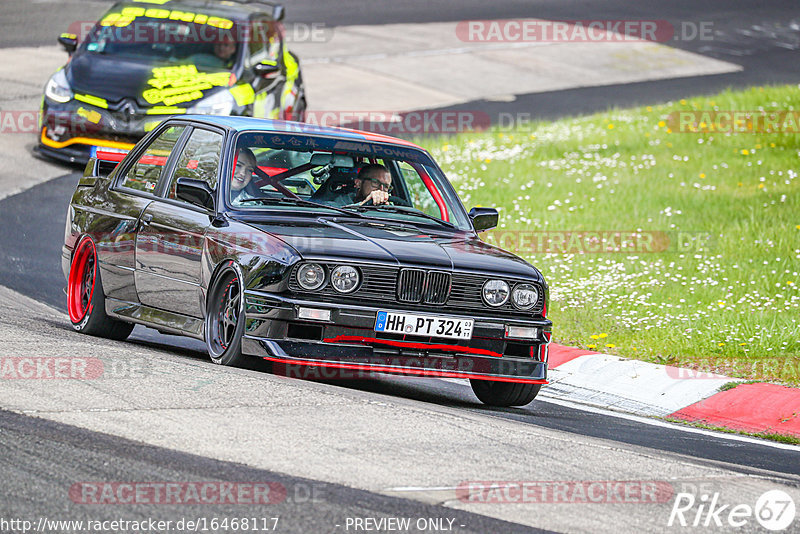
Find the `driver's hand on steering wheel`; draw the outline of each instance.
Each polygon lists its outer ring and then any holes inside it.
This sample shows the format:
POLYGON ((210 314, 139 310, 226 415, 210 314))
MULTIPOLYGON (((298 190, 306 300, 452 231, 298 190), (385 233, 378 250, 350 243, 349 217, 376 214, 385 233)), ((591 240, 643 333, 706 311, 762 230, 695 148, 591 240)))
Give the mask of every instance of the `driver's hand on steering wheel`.
POLYGON ((364 200, 358 204, 363 205, 371 200, 373 205, 388 204, 390 196, 388 192, 377 189, 371 192, 364 200))

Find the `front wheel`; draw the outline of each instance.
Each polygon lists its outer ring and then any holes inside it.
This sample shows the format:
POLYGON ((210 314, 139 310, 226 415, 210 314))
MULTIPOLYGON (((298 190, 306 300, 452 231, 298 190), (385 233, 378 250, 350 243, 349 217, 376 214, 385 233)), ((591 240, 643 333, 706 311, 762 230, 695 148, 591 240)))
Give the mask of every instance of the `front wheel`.
POLYGON ((93 241, 87 236, 80 240, 75 250, 70 268, 67 287, 67 307, 71 324, 76 331, 95 336, 118 340, 125 340, 134 328, 133 324, 113 319, 108 316, 105 311, 105 297, 102 284, 95 245, 93 241))
POLYGON ((232 262, 227 267, 223 268, 217 277, 208 296, 205 327, 205 335, 207 348, 212 361, 216 364, 230 366, 239 366, 244 362, 245 358, 241 351, 241 339, 244 327, 244 302, 243 287, 240 274, 232 262))
POLYGON ((480 401, 490 406, 503 407, 520 406, 524 406, 530 403, 537 395, 541 388, 541 384, 537 384, 504 382, 470 379, 470 383, 473 391, 480 401))

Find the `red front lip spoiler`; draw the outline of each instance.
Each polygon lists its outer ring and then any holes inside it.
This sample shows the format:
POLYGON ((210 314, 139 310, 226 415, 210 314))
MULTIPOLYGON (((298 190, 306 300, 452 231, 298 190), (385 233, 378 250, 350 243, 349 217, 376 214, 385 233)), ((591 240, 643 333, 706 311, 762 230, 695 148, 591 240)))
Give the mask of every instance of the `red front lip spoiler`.
POLYGON ((435 350, 447 352, 455 352, 500 358, 504 356, 499 353, 485 349, 473 348, 455 345, 435 344, 412 342, 399 341, 360 336, 355 336, 341 335, 333 338, 327 338, 322 341, 326 343, 343 343, 376 344, 404 348, 426 350, 435 350))

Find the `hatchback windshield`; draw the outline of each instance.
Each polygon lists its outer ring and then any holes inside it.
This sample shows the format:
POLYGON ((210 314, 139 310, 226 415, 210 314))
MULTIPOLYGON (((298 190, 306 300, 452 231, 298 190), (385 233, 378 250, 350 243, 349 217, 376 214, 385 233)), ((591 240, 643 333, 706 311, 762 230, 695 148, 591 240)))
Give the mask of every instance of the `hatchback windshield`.
POLYGON ((148 9, 128 7, 106 13, 95 26, 84 44, 84 50, 90 53, 137 59, 152 62, 184 63, 212 69, 232 69, 242 51, 242 45, 237 37, 244 33, 229 19, 198 13, 174 12, 164 9, 148 9))
POLYGON ((244 210, 276 209, 345 212, 352 215, 397 220, 467 230, 471 228, 463 208, 449 183, 424 152, 404 147, 367 142, 351 142, 327 138, 246 133, 238 137, 234 167, 229 180, 228 201, 233 208, 244 210))

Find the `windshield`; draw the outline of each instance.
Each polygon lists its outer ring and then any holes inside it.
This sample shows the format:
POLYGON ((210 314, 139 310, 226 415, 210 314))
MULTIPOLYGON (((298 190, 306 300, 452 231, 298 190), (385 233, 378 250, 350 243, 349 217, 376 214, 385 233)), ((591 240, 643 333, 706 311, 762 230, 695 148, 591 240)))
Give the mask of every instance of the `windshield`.
POLYGON ((233 208, 245 210, 283 209, 350 213, 354 216, 363 216, 467 230, 471 228, 463 207, 443 175, 424 153, 404 147, 371 143, 355 143, 327 138, 246 133, 238 137, 234 166, 228 185, 228 201, 233 208))
POLYGON ((201 13, 179 12, 162 9, 134 7, 124 7, 107 12, 93 29, 82 47, 86 52, 148 61, 192 64, 210 69, 232 69, 243 50, 237 38, 241 30, 229 19, 201 13))

